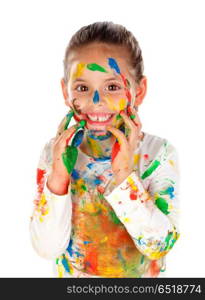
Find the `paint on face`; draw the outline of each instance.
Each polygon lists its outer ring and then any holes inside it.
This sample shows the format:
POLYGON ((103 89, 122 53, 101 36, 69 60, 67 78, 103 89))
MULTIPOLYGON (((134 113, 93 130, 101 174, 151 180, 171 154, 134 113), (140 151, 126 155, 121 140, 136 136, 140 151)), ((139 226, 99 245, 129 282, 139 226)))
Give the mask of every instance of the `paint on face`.
POLYGON ((77 114, 81 114, 81 109, 80 104, 76 101, 78 101, 77 98, 74 98, 72 101, 73 107, 75 111, 77 114))
POLYGON ((95 63, 89 63, 91 64, 87 64, 87 69, 88 69, 92 71, 97 71, 107 73, 107 70, 103 67, 95 63))
POLYGON ((118 112, 125 109, 126 105, 127 104, 125 99, 123 98, 122 98, 119 100, 115 100, 115 101, 109 96, 105 96, 104 99, 105 99, 110 110, 114 110, 118 112))
POLYGON ((114 69, 117 74, 120 74, 120 69, 115 59, 113 58, 108 58, 108 63, 111 69, 114 69))
POLYGON ((94 104, 98 103, 100 98, 99 99, 99 94, 97 90, 94 92, 93 101, 94 104))
POLYGON ((86 64, 84 63, 80 63, 78 64, 77 65, 76 70, 72 77, 73 80, 81 76, 83 72, 83 71, 85 68, 86 64))

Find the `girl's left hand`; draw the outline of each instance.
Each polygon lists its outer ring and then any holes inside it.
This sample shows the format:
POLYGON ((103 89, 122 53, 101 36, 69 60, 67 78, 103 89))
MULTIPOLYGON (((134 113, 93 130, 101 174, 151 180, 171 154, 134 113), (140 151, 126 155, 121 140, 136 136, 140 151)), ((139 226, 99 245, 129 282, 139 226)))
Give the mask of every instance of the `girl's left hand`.
POLYGON ((112 170, 114 174, 115 184, 118 185, 126 179, 130 174, 133 170, 134 166, 134 153, 139 145, 139 143, 142 137, 141 129, 142 127, 137 111, 132 107, 131 112, 132 119, 123 111, 120 112, 120 115, 123 119, 128 128, 129 132, 127 139, 123 132, 116 128, 112 126, 107 126, 106 129, 112 133, 117 139, 117 140, 113 147, 112 152, 112 170))

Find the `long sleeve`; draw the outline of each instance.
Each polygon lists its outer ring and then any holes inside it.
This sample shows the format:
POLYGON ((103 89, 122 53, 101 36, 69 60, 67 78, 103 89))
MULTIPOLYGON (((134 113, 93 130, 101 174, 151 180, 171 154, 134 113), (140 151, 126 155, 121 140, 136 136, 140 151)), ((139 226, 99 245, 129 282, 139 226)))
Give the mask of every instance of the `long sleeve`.
POLYGON ((165 144, 161 149, 161 153, 157 159, 153 160, 147 169, 140 176, 134 171, 118 186, 109 194, 104 196, 110 204, 132 238, 136 246, 141 253, 151 259, 155 260, 167 254, 173 246, 179 237, 179 201, 178 197, 179 189, 179 180, 178 155, 174 147, 169 143, 165 144), (143 185, 143 181, 149 179, 149 184, 146 191, 143 185))
POLYGON ((45 145, 41 154, 37 169, 37 189, 34 201, 34 206, 29 226, 32 245, 36 252, 42 257, 48 259, 54 259, 66 249, 70 239, 71 226, 72 204, 70 194, 70 184, 66 195, 57 195, 53 193, 48 189, 47 184, 48 175, 50 174, 52 157, 51 156, 51 141, 45 145))

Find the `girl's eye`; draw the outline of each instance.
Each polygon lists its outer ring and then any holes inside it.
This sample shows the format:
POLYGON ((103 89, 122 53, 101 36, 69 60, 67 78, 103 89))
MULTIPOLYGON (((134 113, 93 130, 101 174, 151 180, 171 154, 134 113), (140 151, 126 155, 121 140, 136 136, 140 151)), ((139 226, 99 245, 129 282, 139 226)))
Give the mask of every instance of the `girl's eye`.
POLYGON ((88 91, 88 87, 84 85, 78 85, 76 88, 77 91, 82 92, 88 91))
POLYGON ((114 84, 110 84, 108 87, 108 90, 111 91, 115 91, 120 89, 120 87, 114 84))

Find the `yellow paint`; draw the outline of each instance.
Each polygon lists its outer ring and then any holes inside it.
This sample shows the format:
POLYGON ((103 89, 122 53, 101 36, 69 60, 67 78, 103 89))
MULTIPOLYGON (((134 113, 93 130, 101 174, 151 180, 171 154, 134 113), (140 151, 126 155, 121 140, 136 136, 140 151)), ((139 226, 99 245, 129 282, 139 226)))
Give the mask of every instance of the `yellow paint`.
POLYGON ((122 110, 126 107, 126 100, 123 98, 122 98, 119 100, 113 100, 113 98, 109 96, 105 96, 104 98, 107 103, 108 107, 112 110, 118 111, 118 112, 122 110))
POLYGON ((127 217, 122 220, 126 223, 129 223, 130 222, 130 218, 127 217))
POLYGON ((134 181, 130 176, 129 178, 128 176, 127 181, 129 184, 132 190, 136 190, 137 192, 138 189, 134 182, 134 181))
POLYGON ((169 160, 169 162, 174 168, 174 161, 173 160, 169 160))
POLYGON ((108 237, 106 236, 99 242, 102 243, 103 243, 107 241, 108 239, 108 237))
POLYGON ((57 266, 58 273, 58 277, 61 278, 65 277, 64 276, 64 269, 63 265, 59 264, 57 266))
POLYGON ((41 207, 45 205, 47 203, 46 198, 44 193, 42 193, 39 204, 40 208, 41 207))
POLYGON ((140 154, 135 154, 134 157, 134 163, 135 165, 138 164, 140 156, 140 154))
POLYGON ((120 112, 122 109, 123 111, 126 106, 126 101, 123 97, 122 99, 120 99, 119 104, 119 108, 120 112))
MULTIPOLYGON (((113 277, 119 277, 117 276, 116 275, 116 274, 120 274, 119 275, 120 278, 121 274, 125 273, 124 272, 123 268, 119 266, 118 268, 116 265, 114 265, 112 266, 103 268, 98 267, 97 270, 99 273, 103 274, 104 277, 108 277, 106 276, 113 277)), ((103 262, 102 263, 102 264, 100 263, 99 262, 99 266, 102 265, 103 265, 103 262)))
POLYGON ((101 147, 100 147, 98 142, 95 140, 88 137, 88 141, 90 145, 94 156, 97 157, 102 157, 103 155, 103 153, 101 147))
POLYGON ((73 80, 81 76, 83 72, 83 71, 85 68, 86 64, 84 63, 79 63, 76 68, 76 72, 73 74, 72 78, 73 80))

